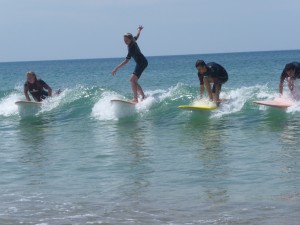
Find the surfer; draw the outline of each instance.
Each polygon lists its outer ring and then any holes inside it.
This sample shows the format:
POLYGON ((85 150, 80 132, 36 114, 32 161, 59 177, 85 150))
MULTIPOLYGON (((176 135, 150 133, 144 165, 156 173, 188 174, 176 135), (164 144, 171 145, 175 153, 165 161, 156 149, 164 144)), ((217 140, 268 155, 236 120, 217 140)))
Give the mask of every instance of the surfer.
POLYGON ((202 98, 204 93, 204 91, 205 87, 208 94, 210 100, 215 102, 217 106, 218 105, 220 104, 220 98, 219 98, 222 85, 223 84, 228 81, 228 75, 225 69, 220 65, 214 62, 206 63, 202 60, 197 60, 195 66, 197 68, 198 72, 198 76, 200 83, 200 98, 202 98), (213 84, 212 88, 211 84, 213 84))
POLYGON ((288 87, 291 92, 294 90, 294 83, 296 78, 300 78, 300 63, 298 62, 293 62, 286 64, 282 72, 280 79, 279 88, 279 92, 281 96, 283 92, 283 84, 286 78, 288 82, 288 87))
POLYGON ((44 99, 49 96, 52 96, 52 90, 50 86, 45 82, 41 79, 37 79, 37 77, 35 73, 31 71, 30 71, 26 73, 27 79, 27 80, 24 85, 24 93, 27 100, 27 101, 31 101, 31 100, 28 93, 29 91, 35 101, 40 102, 44 99))
POLYGON ((124 41, 125 43, 128 47, 128 53, 124 61, 112 70, 112 75, 115 75, 118 70, 129 62, 129 61, 132 57, 136 62, 136 66, 134 71, 131 76, 130 80, 133 93, 133 97, 132 102, 137 103, 138 99, 137 95, 138 93, 140 94, 142 99, 144 99, 145 95, 141 87, 138 83, 138 81, 142 73, 148 65, 148 62, 144 55, 141 52, 136 42, 137 38, 138 39, 143 28, 144 27, 140 25, 137 29, 138 31, 136 36, 134 36, 130 33, 125 33, 124 36, 124 41))

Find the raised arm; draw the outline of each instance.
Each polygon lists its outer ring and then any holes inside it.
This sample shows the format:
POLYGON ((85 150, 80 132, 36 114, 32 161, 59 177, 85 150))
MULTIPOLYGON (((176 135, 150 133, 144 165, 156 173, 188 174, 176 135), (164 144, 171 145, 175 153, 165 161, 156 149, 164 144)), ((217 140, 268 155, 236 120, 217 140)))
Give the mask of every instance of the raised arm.
POLYGON ((141 26, 140 24, 137 29, 138 31, 136 37, 135 35, 137 41, 137 39, 138 39, 143 28, 142 24, 141 26))

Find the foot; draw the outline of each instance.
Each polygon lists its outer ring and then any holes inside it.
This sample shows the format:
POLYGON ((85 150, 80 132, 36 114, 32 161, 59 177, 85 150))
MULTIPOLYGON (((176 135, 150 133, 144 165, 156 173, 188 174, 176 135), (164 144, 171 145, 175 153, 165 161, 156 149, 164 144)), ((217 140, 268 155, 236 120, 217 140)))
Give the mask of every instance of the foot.
POLYGON ((129 101, 132 103, 138 103, 138 100, 137 99, 133 99, 129 101))
POLYGON ((141 101, 142 101, 146 99, 146 96, 145 95, 141 97, 141 101))

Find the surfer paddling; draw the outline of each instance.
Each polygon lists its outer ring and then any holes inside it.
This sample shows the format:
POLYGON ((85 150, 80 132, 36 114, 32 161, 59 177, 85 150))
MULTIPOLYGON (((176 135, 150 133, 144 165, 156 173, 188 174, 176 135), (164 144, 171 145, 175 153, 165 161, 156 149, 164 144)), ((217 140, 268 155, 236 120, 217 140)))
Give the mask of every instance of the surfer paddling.
MULTIPOLYGON (((24 94, 26 98, 27 101, 31 101, 31 100, 28 93, 29 91, 30 93, 36 102, 40 102, 49 96, 52 96, 52 90, 50 86, 45 82, 41 79, 37 79, 37 77, 35 73, 31 71, 30 71, 26 73, 27 79, 27 80, 24 85, 24 94)), ((60 90, 58 90, 57 93, 58 95, 60 92, 60 90)))
POLYGON ((207 63, 207 64, 202 60, 197 60, 195 66, 197 68, 198 72, 198 76, 200 83, 200 98, 202 98, 204 93, 204 89, 206 89, 208 96, 210 100, 215 102, 217 106, 218 105, 220 104, 220 98, 219 98, 221 90, 222 85, 228 80, 228 75, 226 70, 220 65, 214 62, 207 63), (213 84, 212 88, 211 84, 213 84))
POLYGON ((137 29, 138 31, 136 36, 134 36, 130 33, 125 33, 124 36, 124 41, 125 43, 128 47, 128 53, 124 61, 113 69, 112 74, 113 75, 115 75, 118 70, 129 62, 129 61, 132 57, 136 62, 136 66, 134 71, 131 76, 130 81, 132 89, 133 95, 133 99, 130 101, 137 104, 138 100, 137 94, 139 93, 142 99, 144 99, 145 95, 141 87, 138 83, 138 81, 141 75, 145 69, 148 65, 148 62, 144 55, 141 52, 136 42, 139 37, 141 32, 143 28, 144 27, 140 25, 137 29))
POLYGON ((283 93, 283 84, 285 80, 286 79, 287 79, 289 91, 290 89, 291 93, 293 93, 294 87, 294 83, 296 78, 300 79, 300 63, 298 62, 293 62, 286 64, 284 69, 283 70, 280 78, 279 89, 279 94, 282 95, 283 93))

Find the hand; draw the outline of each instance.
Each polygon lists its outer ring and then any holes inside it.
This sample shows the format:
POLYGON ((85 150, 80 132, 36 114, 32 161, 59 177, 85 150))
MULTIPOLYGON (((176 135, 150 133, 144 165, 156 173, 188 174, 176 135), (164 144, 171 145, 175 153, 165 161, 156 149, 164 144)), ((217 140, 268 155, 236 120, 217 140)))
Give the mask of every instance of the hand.
POLYGON ((139 30, 137 31, 141 31, 143 28, 142 24, 141 26, 140 24, 137 29, 139 30))
POLYGON ((118 69, 116 68, 112 71, 112 75, 115 75, 118 69))

